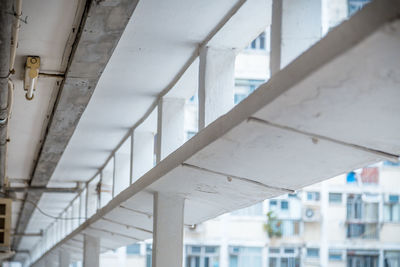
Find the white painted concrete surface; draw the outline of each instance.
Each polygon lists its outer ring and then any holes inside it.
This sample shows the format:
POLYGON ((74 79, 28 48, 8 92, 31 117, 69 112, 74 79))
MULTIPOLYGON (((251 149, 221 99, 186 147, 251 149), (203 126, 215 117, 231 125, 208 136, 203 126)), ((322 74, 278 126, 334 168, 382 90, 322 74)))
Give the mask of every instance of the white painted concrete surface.
POLYGON ((157 162, 159 162, 166 157, 172 152, 174 151, 184 143, 185 132, 184 131, 184 115, 185 99, 179 98, 163 98, 159 101, 158 110, 157 144, 157 162))
POLYGON ((182 266, 183 254, 183 238, 184 216, 184 198, 181 196, 173 195, 169 195, 161 193, 154 193, 154 224, 152 260, 152 266, 157 267, 161 267, 182 266))
POLYGON ((92 236, 87 234, 85 234, 84 238, 83 259, 83 266, 88 267, 98 267, 101 265, 99 264, 100 258, 100 241, 99 237, 92 236))
POLYGON ((198 129, 201 130, 216 119, 230 110, 234 104, 234 73, 236 52, 232 48, 224 49, 218 49, 211 47, 205 47, 200 51, 199 78, 198 96, 199 98, 199 124, 198 129))

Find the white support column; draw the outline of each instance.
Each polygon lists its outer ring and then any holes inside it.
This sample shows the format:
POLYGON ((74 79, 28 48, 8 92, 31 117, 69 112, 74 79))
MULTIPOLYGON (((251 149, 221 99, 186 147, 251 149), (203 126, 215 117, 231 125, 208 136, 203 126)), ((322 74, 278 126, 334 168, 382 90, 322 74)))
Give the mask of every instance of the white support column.
POLYGON ((100 255, 100 240, 98 237, 94 237, 86 234, 84 236, 83 263, 83 267, 99 267, 100 255))
POLYGON ((322 34, 322 7, 321 0, 273 0, 272 15, 271 34, 270 38, 271 44, 270 66, 271 76, 288 64, 321 38, 322 34))
POLYGON ((47 267, 52 267, 57 266, 56 263, 57 261, 52 253, 50 253, 45 257, 44 262, 44 266, 47 267))
POLYGON ((182 197, 174 196, 170 196, 155 192, 154 197, 153 241, 152 267, 170 267, 172 266, 181 267, 183 258, 183 238, 184 216, 184 200, 182 197))
POLYGON ((184 143, 184 114, 185 100, 181 98, 162 98, 159 103, 158 108, 157 140, 157 162, 159 162, 184 143))
POLYGON ((132 183, 138 179, 153 167, 154 159, 154 133, 150 131, 145 131, 135 130, 132 135, 132 183))
POLYGON ((199 77, 199 86, 198 90, 199 106, 199 131, 204 128, 209 124, 222 115, 228 112, 234 105, 234 79, 235 61, 236 55, 234 49, 220 49, 209 47, 203 47, 200 52, 199 77))
POLYGON ((59 267, 69 267, 71 262, 70 255, 69 251, 65 249, 61 249, 59 253, 59 267))
POLYGON ((221 242, 219 251, 220 253, 220 266, 223 267, 228 267, 229 265, 229 243, 228 238, 229 234, 228 229, 229 223, 227 219, 227 214, 223 214, 225 215, 220 216, 220 224, 221 242))
POLYGON ((321 214, 320 233, 320 266, 328 266, 329 248, 329 243, 328 239, 329 231, 329 216, 328 212, 329 208, 329 194, 327 181, 323 181, 321 185, 320 198, 320 204, 321 202, 320 210, 321 214))

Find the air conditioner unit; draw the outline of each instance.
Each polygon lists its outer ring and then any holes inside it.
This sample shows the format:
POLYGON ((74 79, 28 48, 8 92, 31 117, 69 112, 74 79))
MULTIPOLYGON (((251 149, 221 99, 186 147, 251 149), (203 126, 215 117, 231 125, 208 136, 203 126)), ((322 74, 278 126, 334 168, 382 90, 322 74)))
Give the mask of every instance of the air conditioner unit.
POLYGON ((11 219, 11 212, 12 200, 10 199, 4 198, 0 198, 0 251, 9 251, 10 249, 10 239, 11 219))
POLYGON ((320 219, 320 207, 318 206, 306 206, 303 211, 303 221, 308 222, 312 222, 319 221, 320 219))
POLYGON ((191 232, 196 233, 202 233, 204 229, 204 228, 203 224, 195 224, 188 227, 188 228, 191 232))

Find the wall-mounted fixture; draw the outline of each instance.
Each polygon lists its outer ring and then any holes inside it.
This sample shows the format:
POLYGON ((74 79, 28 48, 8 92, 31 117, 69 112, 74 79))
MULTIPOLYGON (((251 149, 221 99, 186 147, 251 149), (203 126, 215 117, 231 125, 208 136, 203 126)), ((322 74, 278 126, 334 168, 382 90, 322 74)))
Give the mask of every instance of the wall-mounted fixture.
POLYGON ((24 90, 27 91, 25 96, 27 100, 32 100, 34 96, 33 93, 36 89, 37 80, 39 75, 40 59, 40 57, 36 56, 28 56, 27 59, 25 67, 25 69, 24 90))

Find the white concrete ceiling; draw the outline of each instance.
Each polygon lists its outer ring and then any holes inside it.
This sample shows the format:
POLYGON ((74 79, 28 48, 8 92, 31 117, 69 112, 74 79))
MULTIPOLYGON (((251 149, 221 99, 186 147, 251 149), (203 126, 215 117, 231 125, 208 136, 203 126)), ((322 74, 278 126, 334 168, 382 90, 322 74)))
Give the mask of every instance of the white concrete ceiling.
POLYGON ((68 55, 71 45, 68 41, 71 35, 78 6, 82 1, 76 0, 30 0, 28 1, 23 1, 23 19, 26 19, 27 23, 21 23, 20 34, 17 52, 16 63, 16 73, 12 78, 15 84, 14 97, 14 105, 9 126, 9 130, 10 142, 8 148, 8 158, 7 173, 10 178, 18 178, 29 179, 33 168, 33 161, 38 151, 43 129, 47 123, 47 115, 50 115, 53 104, 59 88, 56 84, 57 78, 39 78, 33 101, 27 101, 23 87, 24 67, 27 55, 31 55, 40 56, 41 60, 40 72, 63 72, 65 69, 64 53, 68 55))
MULTIPOLYGON (((100 80, 90 101, 51 179, 49 186, 62 186, 74 181, 86 181, 94 175, 130 128, 143 116, 162 91, 170 88, 187 66, 191 65, 168 96, 176 95, 190 97, 197 89, 197 76, 198 62, 196 58, 199 45, 213 37, 212 44, 218 46, 228 45, 235 49, 243 48, 266 27, 270 20, 267 12, 270 2, 262 0, 242 1, 189 1, 175 0, 163 2, 152 0, 140 1, 100 80), (242 29, 235 42, 235 30, 239 25, 242 29), (224 20, 234 14, 234 20, 224 20), (256 20, 246 20, 250 15, 256 20), (243 6, 237 13, 232 11, 243 6)), ((28 16, 28 24, 23 24, 21 29, 19 47, 17 51, 17 77, 22 78, 25 55, 40 55, 42 63, 41 72, 64 72, 71 45, 73 30, 79 21, 83 0, 65 1, 34 0, 23 2, 23 14, 28 16)), ((58 91, 58 86, 55 78, 40 78, 34 100, 29 102, 25 100, 22 80, 15 78, 16 88, 15 94, 16 98, 13 119, 10 124, 10 134, 11 138, 8 171, 9 177, 29 179, 32 171, 34 159, 40 147, 40 141, 58 91)), ((53 216, 62 211, 71 199, 71 195, 45 194, 38 206, 53 216)), ((27 232, 37 232, 48 227, 52 220, 35 211, 27 228, 27 232)), ((23 238, 19 248, 31 248, 38 238, 23 238)))
MULTIPOLYGON (((107 66, 68 146, 52 177, 52 181, 85 181, 91 178, 103 164, 112 151, 131 127, 143 116, 162 90, 166 89, 197 50, 199 46, 229 12, 237 2, 228 0, 216 1, 186 1, 178 0, 164 1, 151 0, 140 1, 107 66)), ((189 88, 191 92, 197 88, 189 88)))
MULTIPOLYGON (((34 161, 40 147, 42 138, 58 91, 58 78, 39 77, 33 100, 27 102, 23 88, 24 67, 27 55, 40 56, 41 60, 40 72, 49 73, 63 73, 65 68, 72 44, 74 33, 73 29, 79 21, 80 17, 79 11, 84 1, 78 0, 30 0, 23 2, 22 17, 27 23, 21 22, 15 67, 16 74, 11 77, 14 83, 14 102, 9 127, 9 133, 10 141, 8 147, 7 174, 12 185, 20 186, 29 180, 34 166, 34 161)), ((13 201, 12 214, 12 232, 15 229, 22 201, 13 201)), ((21 247, 30 248, 39 241, 41 237, 25 237, 21 247)), ((28 229, 36 233, 47 226, 47 220, 44 224, 40 221, 36 221, 37 229, 28 229)), ((23 199, 24 193, 19 193, 15 195, 19 199, 23 199)))

